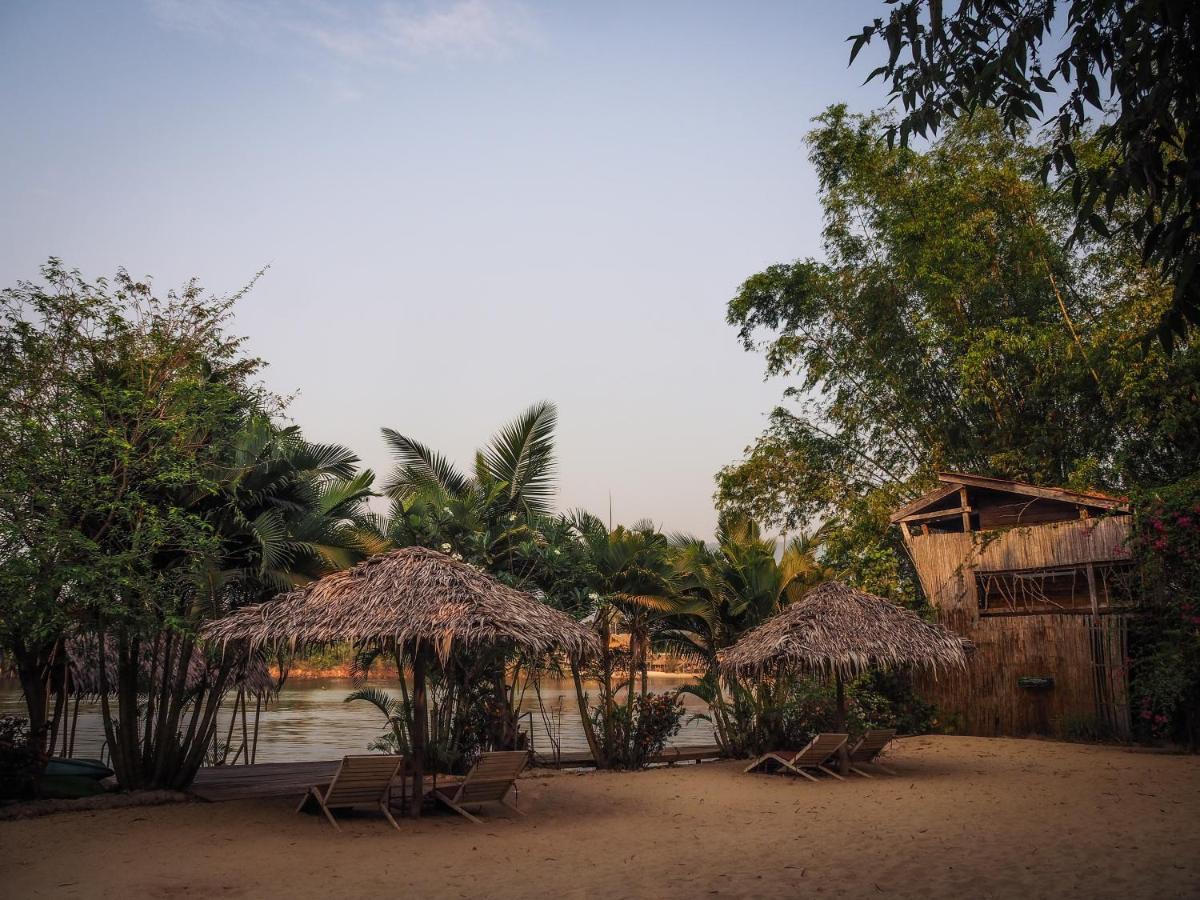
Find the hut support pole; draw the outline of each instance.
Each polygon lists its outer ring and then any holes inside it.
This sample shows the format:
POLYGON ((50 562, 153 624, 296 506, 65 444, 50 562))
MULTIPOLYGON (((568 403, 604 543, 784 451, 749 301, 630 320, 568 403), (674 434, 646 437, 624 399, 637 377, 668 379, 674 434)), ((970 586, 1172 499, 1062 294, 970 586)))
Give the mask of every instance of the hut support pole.
POLYGON ((426 684, 426 661, 424 647, 418 643, 413 660, 413 694, 412 698, 413 716, 413 726, 411 738, 412 750, 412 782, 413 790, 410 817, 420 818, 423 794, 424 769, 426 740, 427 707, 426 684))
MULTIPOLYGON (((840 671, 835 669, 834 675, 837 710, 835 720, 835 730, 839 733, 844 733, 846 728, 846 702, 844 685, 840 671)), ((840 772, 844 775, 850 775, 850 766, 848 744, 843 743, 838 752, 840 772)))

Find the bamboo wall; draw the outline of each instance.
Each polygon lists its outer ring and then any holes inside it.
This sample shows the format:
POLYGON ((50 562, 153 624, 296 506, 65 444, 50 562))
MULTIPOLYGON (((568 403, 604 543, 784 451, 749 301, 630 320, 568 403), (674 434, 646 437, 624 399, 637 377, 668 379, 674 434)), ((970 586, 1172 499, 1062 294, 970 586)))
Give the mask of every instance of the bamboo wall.
POLYGON ((967 675, 923 680, 923 693, 939 707, 942 724, 969 735, 1063 734, 1095 727, 1127 735, 1129 727, 1125 615, 1103 611, 1099 618, 1089 614, 979 615, 975 571, 1026 569, 1125 559, 1129 555, 1122 545, 1130 523, 1128 515, 1104 518, 1076 520, 1006 530, 909 536, 906 541, 930 602, 938 609, 939 618, 975 644, 967 675), (1053 677, 1054 688, 1035 691, 1017 684, 1021 676, 1053 677))

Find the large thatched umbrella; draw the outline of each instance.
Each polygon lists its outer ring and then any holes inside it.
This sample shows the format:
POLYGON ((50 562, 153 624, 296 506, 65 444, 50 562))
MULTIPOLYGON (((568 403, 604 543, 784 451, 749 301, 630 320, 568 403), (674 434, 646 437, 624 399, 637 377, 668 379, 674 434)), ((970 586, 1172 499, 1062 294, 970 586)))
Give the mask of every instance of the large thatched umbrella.
MULTIPOLYGON (((413 661, 413 752, 414 798, 422 797, 426 706, 425 674, 428 655, 434 651, 445 661, 454 646, 473 648, 508 646, 537 655, 560 649, 576 659, 597 653, 597 639, 592 631, 529 594, 507 586, 472 566, 428 548, 410 547, 382 554, 260 605, 244 608, 210 625, 204 634, 208 640, 288 647, 345 642, 373 644, 410 651, 413 661)), ((414 815, 421 804, 414 801, 414 815)))
POLYGON ((963 640, 947 627, 930 623, 885 599, 830 580, 814 588, 779 614, 749 632, 721 655, 720 670, 730 674, 757 676, 795 669, 834 677, 837 699, 837 727, 844 730, 846 714, 844 681, 870 669, 917 668, 938 672, 961 670, 967 665, 963 640))

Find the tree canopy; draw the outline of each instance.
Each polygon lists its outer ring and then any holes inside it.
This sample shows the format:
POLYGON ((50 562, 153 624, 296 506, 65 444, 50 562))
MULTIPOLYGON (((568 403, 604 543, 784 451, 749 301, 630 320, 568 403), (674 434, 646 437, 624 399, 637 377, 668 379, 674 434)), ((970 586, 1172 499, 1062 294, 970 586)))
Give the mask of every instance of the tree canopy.
MULTIPOLYGON (((792 403, 773 412, 769 428, 742 460, 719 474, 718 501, 782 528, 797 528, 829 516, 869 527, 852 539, 833 528, 825 534, 831 548, 845 540, 846 564, 869 576, 863 586, 887 594, 902 574, 888 563, 886 513, 929 483, 936 469, 955 469, 1082 488, 1170 482, 1190 466, 1188 449, 1200 439, 1198 354, 1185 343, 1171 359, 1140 353, 1137 340, 1171 302, 1171 294, 1143 264, 1133 241, 1084 240, 1067 247, 1073 220, 1070 197, 1039 178, 1046 146, 1008 133, 997 115, 987 112, 953 123, 927 151, 888 145, 877 136, 896 120, 886 115, 855 116, 835 106, 820 117, 808 140, 824 206, 824 257, 774 265, 747 279, 729 305, 728 316, 747 348, 765 353, 768 374, 792 379, 786 393, 792 403)), ((1076 142, 1077 158, 1087 159, 1105 152, 1094 139, 1076 142)))
POLYGON ((1043 152, 1043 170, 1068 175, 1079 230, 1106 237, 1113 233, 1112 210, 1126 204, 1133 212, 1119 227, 1139 240, 1146 260, 1158 263, 1166 280, 1174 285, 1173 296, 1154 323, 1161 342, 1169 348, 1200 320, 1200 115, 1200 7, 1192 0, 1017 0, 963 0, 949 13, 941 0, 904 0, 891 4, 891 12, 851 36, 851 61, 876 37, 887 43, 887 60, 867 76, 887 81, 892 98, 903 102, 904 117, 887 125, 887 134, 905 147, 911 135, 934 135, 943 124, 986 107, 996 108, 1012 133, 1046 117, 1054 132, 1043 152), (1096 119, 1095 138, 1108 153, 1083 158, 1073 146, 1096 119), (1046 111, 1046 102, 1059 102, 1057 111, 1046 111))

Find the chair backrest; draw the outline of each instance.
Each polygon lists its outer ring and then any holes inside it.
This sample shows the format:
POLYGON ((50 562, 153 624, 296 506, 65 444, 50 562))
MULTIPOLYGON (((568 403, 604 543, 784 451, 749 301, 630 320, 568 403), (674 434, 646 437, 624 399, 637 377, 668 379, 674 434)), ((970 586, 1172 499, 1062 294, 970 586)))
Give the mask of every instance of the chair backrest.
POLYGON ((800 753, 793 761, 793 765, 814 767, 822 764, 841 748, 848 740, 848 734, 832 733, 823 733, 817 735, 800 753))
POLYGON ((876 758, 897 734, 896 729, 877 729, 867 731, 853 748, 850 754, 851 760, 857 762, 870 762, 876 758))
POLYGON ((482 754, 466 777, 459 790, 457 803, 491 802, 501 800, 506 796, 509 789, 528 763, 529 755, 527 751, 493 751, 482 754))
POLYGON ((326 806, 347 806, 378 803, 386 796, 393 780, 403 764, 403 755, 365 755, 345 756, 325 795, 324 800, 326 806))

